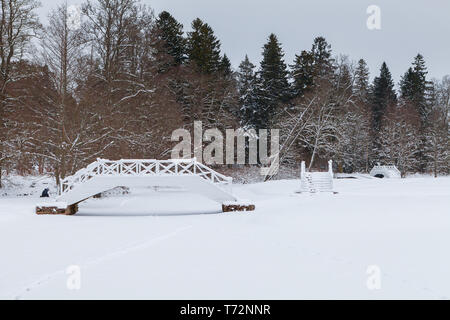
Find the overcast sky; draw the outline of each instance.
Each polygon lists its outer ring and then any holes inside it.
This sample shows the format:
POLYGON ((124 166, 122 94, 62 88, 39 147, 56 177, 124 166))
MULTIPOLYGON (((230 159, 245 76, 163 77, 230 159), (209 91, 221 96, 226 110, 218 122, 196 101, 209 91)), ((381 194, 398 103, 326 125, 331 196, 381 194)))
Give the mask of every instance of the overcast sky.
MULTIPOLYGON (((381 62, 386 61, 397 83, 410 64, 413 58, 419 51, 426 59, 430 77, 440 78, 450 73, 450 0, 286 0, 143 0, 142 2, 153 8, 156 14, 164 10, 168 11, 189 30, 191 21, 197 16, 211 25, 222 44, 222 51, 226 53, 236 68, 247 53, 254 64, 260 64, 262 47, 270 33, 275 33, 283 45, 286 63, 291 65, 295 55, 306 49, 310 49, 314 38, 319 35, 324 36, 332 46, 334 54, 347 54, 353 61, 363 57, 368 63, 372 77, 378 73, 381 62), (369 30, 365 24, 369 16, 366 12, 368 5, 378 5, 381 10, 381 30, 369 30)), ((43 22, 48 11, 63 0, 42 0, 43 6, 40 10, 43 22)), ((79 0, 67 0, 69 5, 83 3, 79 0)))

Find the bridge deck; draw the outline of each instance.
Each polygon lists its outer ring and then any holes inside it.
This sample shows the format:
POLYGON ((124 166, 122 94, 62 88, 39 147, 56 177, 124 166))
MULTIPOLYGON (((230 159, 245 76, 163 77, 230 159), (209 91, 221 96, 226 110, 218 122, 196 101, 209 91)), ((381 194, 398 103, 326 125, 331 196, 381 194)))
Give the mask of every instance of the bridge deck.
POLYGON ((96 176, 81 184, 74 186, 70 191, 65 193, 58 197, 58 201, 64 202, 70 205, 80 202, 102 192, 110 190, 116 187, 172 187, 181 188, 187 191, 203 195, 217 202, 236 201, 236 197, 232 195, 231 190, 227 191, 216 185, 207 181, 196 175, 162 175, 160 176, 96 176))

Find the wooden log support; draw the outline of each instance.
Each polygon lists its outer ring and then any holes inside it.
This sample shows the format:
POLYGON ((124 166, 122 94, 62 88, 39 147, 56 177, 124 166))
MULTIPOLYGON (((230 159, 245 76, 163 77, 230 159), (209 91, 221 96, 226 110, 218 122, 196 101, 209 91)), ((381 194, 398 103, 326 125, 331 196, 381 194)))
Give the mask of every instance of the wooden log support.
POLYGON ((74 204, 66 207, 67 208, 63 208, 56 206, 51 206, 51 204, 47 205, 49 206, 44 206, 40 205, 36 206, 36 214, 41 215, 74 215, 78 210, 78 204, 74 204))
POLYGON ((78 211, 78 203, 67 207, 66 210, 66 215, 73 215, 77 213, 78 211))
POLYGON ((222 204, 222 211, 225 212, 237 212, 254 211, 255 209, 255 205, 251 204, 232 204, 228 203, 226 204, 222 204))

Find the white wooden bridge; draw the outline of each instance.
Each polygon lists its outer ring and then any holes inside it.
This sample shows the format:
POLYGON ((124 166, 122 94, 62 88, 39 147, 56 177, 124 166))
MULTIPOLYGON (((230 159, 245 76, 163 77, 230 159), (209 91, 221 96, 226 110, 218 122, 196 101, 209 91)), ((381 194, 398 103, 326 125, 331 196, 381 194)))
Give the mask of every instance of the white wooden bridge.
POLYGON ((382 165, 378 164, 371 170, 370 174, 372 177, 383 178, 387 178, 396 179, 401 178, 401 173, 397 168, 396 166, 392 165, 382 165))
MULTIPOLYGON (((232 178, 225 176, 198 162, 194 159, 181 160, 121 160, 115 161, 103 159, 98 160, 63 180, 61 184, 57 204, 66 204, 67 209, 65 213, 75 213, 77 204, 93 196, 117 187, 167 187, 180 188, 186 191, 199 194, 223 204, 231 203, 233 207, 238 206, 237 199, 232 193, 232 178)), ((45 208, 39 212, 37 207, 37 213, 49 213, 45 208)))

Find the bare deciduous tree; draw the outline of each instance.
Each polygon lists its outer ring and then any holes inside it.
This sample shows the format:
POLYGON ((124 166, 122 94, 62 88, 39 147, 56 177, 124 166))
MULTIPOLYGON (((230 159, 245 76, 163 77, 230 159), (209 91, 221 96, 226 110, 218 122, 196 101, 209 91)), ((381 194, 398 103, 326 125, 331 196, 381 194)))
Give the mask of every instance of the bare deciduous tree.
POLYGON ((1 173, 4 161, 12 156, 6 152, 5 148, 8 138, 8 114, 12 112, 13 105, 8 91, 10 86, 20 75, 14 72, 13 64, 26 54, 31 38, 35 36, 40 26, 35 10, 39 4, 36 0, 1 0, 0 25, 0 188, 1 186, 1 173))

